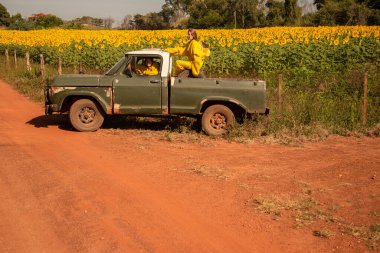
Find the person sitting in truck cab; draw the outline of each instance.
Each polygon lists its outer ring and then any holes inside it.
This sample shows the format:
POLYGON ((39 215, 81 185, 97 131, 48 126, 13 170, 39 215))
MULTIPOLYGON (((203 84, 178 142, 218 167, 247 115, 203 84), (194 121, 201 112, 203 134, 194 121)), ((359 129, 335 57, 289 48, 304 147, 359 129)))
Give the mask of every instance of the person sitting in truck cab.
POLYGON ((159 73, 159 68, 158 64, 154 61, 153 62, 153 58, 149 57, 148 57, 144 59, 144 64, 138 64, 136 68, 136 73, 142 75, 146 75, 151 76, 160 74, 159 73))
POLYGON ((189 41, 187 45, 183 48, 179 47, 171 48, 167 48, 166 51, 173 55, 182 56, 187 56, 189 59, 189 61, 177 60, 175 64, 176 71, 176 75, 180 74, 183 70, 190 70, 193 77, 198 77, 205 58, 206 57, 210 56, 211 53, 209 49, 202 43, 197 40, 197 34, 195 29, 188 29, 188 37, 189 41))

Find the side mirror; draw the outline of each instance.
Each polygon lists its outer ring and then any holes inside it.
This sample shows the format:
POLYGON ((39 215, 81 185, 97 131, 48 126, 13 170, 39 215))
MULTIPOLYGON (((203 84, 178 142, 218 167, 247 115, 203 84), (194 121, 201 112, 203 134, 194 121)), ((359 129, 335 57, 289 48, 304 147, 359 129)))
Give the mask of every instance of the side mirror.
POLYGON ((131 69, 127 68, 126 68, 124 72, 124 74, 128 76, 128 77, 132 77, 132 73, 131 69))

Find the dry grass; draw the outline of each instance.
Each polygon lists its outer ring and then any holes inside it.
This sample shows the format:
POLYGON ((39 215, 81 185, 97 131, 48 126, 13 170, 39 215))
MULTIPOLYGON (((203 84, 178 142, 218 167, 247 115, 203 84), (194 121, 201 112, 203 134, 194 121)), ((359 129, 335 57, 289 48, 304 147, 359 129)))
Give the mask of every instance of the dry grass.
MULTIPOLYGON (((380 224, 374 224, 367 226, 348 226, 346 221, 344 219, 333 214, 335 212, 341 207, 335 206, 326 207, 310 196, 302 195, 297 197, 281 196, 269 196, 252 198, 247 202, 249 206, 253 206, 257 210, 266 214, 273 215, 274 220, 278 220, 282 216, 286 216, 294 218, 294 228, 306 227, 314 223, 317 224, 322 224, 319 222, 324 222, 328 226, 339 231, 343 234, 355 237, 365 242, 369 249, 379 249, 380 243, 380 224)), ((314 229, 312 232, 315 237, 328 238, 334 236, 334 233, 328 229, 314 229)), ((302 185, 306 185, 301 182, 299 183, 302 185)))
POLYGON ((197 175, 207 177, 212 177, 221 180, 229 180, 233 178, 233 176, 231 173, 227 173, 225 168, 221 167, 204 165, 199 165, 195 164, 197 165, 191 165, 185 168, 185 172, 190 172, 197 175))
POLYGON ((369 249, 377 250, 380 246, 380 224, 373 224, 367 227, 345 226, 340 229, 340 231, 344 234, 356 237, 365 240, 366 244, 367 245, 369 249))
POLYGON ((313 231, 313 235, 318 237, 325 238, 329 238, 334 235, 332 232, 326 229, 321 229, 323 230, 315 230, 313 231))

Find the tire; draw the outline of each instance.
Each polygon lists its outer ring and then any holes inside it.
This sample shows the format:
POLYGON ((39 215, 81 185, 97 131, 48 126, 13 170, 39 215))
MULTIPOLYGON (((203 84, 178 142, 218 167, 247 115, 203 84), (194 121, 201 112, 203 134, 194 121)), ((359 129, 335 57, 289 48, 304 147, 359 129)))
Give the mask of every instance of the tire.
POLYGON ((227 131, 228 127, 233 126, 235 123, 235 117, 232 111, 227 107, 223 105, 212 105, 206 109, 202 116, 202 128, 204 132, 208 135, 213 136, 219 136, 225 134, 227 131))
POLYGON ((69 117, 72 125, 77 131, 84 132, 89 132, 98 130, 104 122, 104 114, 102 110, 98 108, 97 104, 92 101, 88 99, 80 99, 73 103, 70 109, 69 117))

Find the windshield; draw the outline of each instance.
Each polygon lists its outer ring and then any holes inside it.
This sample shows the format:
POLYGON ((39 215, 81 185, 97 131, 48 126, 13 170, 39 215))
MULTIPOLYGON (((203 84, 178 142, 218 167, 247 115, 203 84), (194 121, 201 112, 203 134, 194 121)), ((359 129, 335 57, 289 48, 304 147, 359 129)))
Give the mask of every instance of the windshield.
POLYGON ((126 57, 125 56, 123 57, 109 70, 104 74, 106 75, 113 75, 118 71, 125 61, 126 57))

